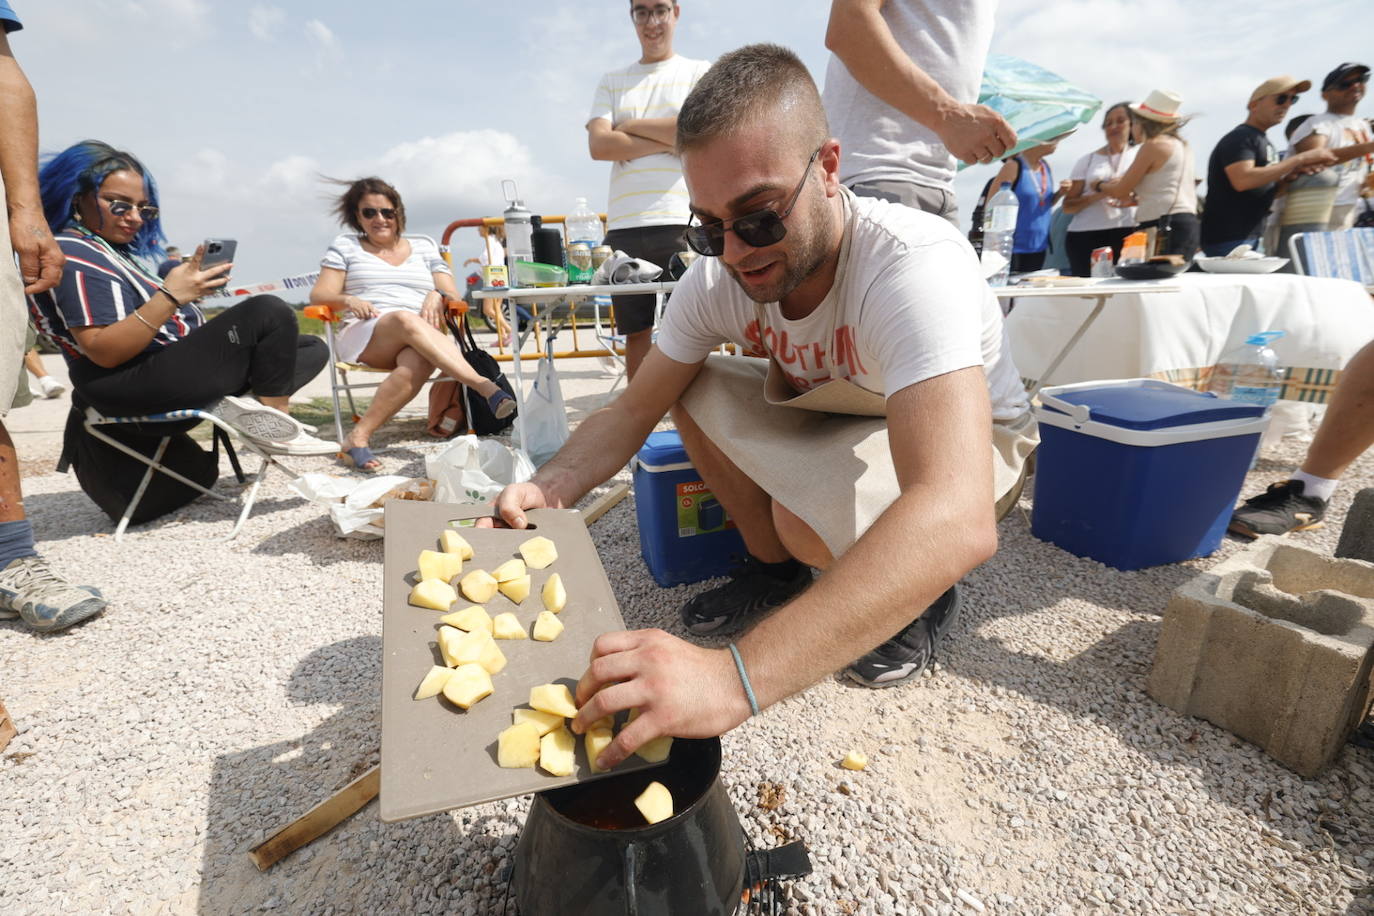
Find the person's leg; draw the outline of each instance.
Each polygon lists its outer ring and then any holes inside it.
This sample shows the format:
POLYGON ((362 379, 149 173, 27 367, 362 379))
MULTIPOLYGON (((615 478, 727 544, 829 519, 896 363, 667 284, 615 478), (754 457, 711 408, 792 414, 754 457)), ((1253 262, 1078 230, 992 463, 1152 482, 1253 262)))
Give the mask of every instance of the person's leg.
POLYGON ((321 338, 305 333, 297 336, 295 366, 290 385, 290 393, 294 394, 316 377, 325 367, 328 361, 328 344, 321 338))
POLYGON ((467 362, 453 339, 424 320, 417 313, 406 311, 392 311, 386 313, 378 320, 370 340, 359 356, 359 361, 373 368, 390 370, 396 368, 398 355, 408 347, 432 366, 438 367, 443 373, 488 398, 500 389, 493 381, 482 377, 467 362))
POLYGON ((641 364, 648 354, 652 344, 652 329, 644 329, 626 335, 625 341, 627 378, 632 380, 641 364))
POLYGON ((372 435, 418 394, 434 370, 434 364, 422 357, 414 348, 404 347, 394 358, 395 367, 377 389, 367 410, 350 431, 343 443, 345 449, 368 447, 372 435))
POLYGON ((27 350, 24 356, 24 363, 27 370, 35 379, 47 378, 48 374, 43 364, 37 348, 32 348, 27 350))
POLYGON ((885 180, 855 182, 848 187, 856 196, 876 198, 903 205, 939 216, 958 226, 958 215, 957 200, 951 191, 905 181, 885 180))

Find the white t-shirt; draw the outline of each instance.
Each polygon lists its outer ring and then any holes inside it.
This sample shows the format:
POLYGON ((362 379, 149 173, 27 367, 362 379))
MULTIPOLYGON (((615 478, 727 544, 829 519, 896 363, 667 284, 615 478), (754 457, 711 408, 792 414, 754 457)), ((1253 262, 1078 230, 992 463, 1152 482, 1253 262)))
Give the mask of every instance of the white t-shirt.
POLYGON ((392 265, 362 248, 358 237, 353 234, 340 234, 331 244, 321 262, 321 266, 346 271, 343 294, 356 296, 369 302, 380 312, 397 309, 406 309, 418 312, 427 294, 435 289, 433 274, 437 272, 452 274, 433 242, 426 238, 408 237, 411 248, 410 256, 400 265, 392 265))
MULTIPOLYGON (((1333 150, 1343 147, 1368 142, 1371 138, 1369 123, 1356 115, 1341 115, 1325 112, 1313 116, 1301 124, 1290 139, 1290 151, 1302 140, 1315 133, 1327 137, 1327 147, 1333 150)), ((1352 205, 1358 202, 1360 187, 1369 170, 1372 156, 1366 155, 1333 167, 1340 175, 1335 202, 1336 206, 1352 205)))
MULTIPOLYGON (((841 60, 832 54, 826 72, 823 99, 832 133, 841 143, 840 179, 847 184, 867 180, 900 180, 951 191, 957 164, 934 132, 874 96, 852 76, 841 60)), ((996 0, 885 0, 880 12, 898 45, 909 58, 955 99, 966 104, 977 101, 985 61, 992 38, 996 0)))
MULTIPOLYGON (((1140 147, 1128 145, 1118 157, 1093 151, 1078 159, 1071 174, 1071 180, 1084 182, 1083 194, 1092 193, 1094 182, 1111 180, 1122 176, 1130 167, 1140 147)), ((1132 227, 1136 225, 1136 207, 1118 208, 1110 205, 1104 200, 1096 201, 1074 214, 1067 231, 1082 232, 1132 227)))
MULTIPOLYGON (((605 119, 614 127, 629 119, 676 117, 687 96, 711 64, 707 61, 698 61, 675 55, 665 61, 648 64, 637 63, 605 74, 598 85, 588 120, 605 119)), ((657 153, 631 160, 612 162, 607 214, 608 230, 663 225, 686 225, 689 217, 689 199, 678 156, 668 153, 657 153)))
MULTIPOLYGON (((804 392, 832 378, 828 366, 833 362, 839 376, 886 398, 912 384, 970 366, 984 366, 995 420, 1019 418, 1028 408, 1022 383, 1011 359, 999 305, 983 277, 976 257, 965 238, 944 218, 878 199, 856 197, 844 190, 850 211, 834 285, 819 306, 800 321, 783 318, 778 302, 765 304, 763 336, 795 389, 804 392)), ((715 258, 699 258, 679 283, 666 310, 656 343, 665 355, 682 363, 698 363, 723 342, 733 342, 749 355, 764 356, 755 305, 715 258)))

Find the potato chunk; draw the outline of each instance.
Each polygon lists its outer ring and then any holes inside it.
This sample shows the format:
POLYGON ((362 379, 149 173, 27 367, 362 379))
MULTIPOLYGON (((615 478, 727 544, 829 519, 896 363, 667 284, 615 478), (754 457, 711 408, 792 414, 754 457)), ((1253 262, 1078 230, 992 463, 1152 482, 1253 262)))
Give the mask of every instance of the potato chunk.
POLYGON ((498 738, 498 765, 504 768, 532 768, 539 761, 541 754, 541 736, 536 726, 530 722, 515 723, 502 731, 498 738))
POLYGON ((528 639, 525 629, 514 613, 506 612, 497 615, 493 620, 493 636, 497 639, 528 639))
POLYGON ((493 632, 493 620, 489 614, 484 608, 474 605, 445 615, 440 618, 442 622, 467 632, 485 632, 489 634, 493 632))
POLYGON ((483 570, 474 570, 463 577, 460 583, 460 589, 465 597, 477 604, 483 604, 490 600, 496 593, 498 586, 497 580, 489 573, 483 570))
POLYGON ((524 558, 526 564, 533 569, 544 569, 550 565, 556 560, 558 555, 554 542, 547 537, 537 536, 526 541, 520 545, 519 551, 524 558))
POLYGON ((850 750, 840 762, 841 766, 846 769, 857 771, 865 769, 868 764, 868 760, 865 754, 857 750, 850 750))
POLYGON ((524 561, 518 558, 513 558, 501 564, 491 574, 499 583, 517 579, 528 574, 524 561))
POLYGON ((546 684, 537 686, 531 688, 530 693, 529 704, 532 708, 568 718, 574 718, 577 714, 577 710, 572 693, 565 684, 546 684))
POLYGON ((575 740, 571 732, 565 727, 560 727, 543 736, 540 740, 539 766, 554 776, 570 776, 575 770, 575 740))
POLYGON ((446 529, 440 534, 440 547, 443 552, 457 555, 464 560, 472 559, 474 555, 474 550, 468 543, 456 530, 446 529))
POLYGON ((445 664, 450 667, 456 667, 459 663, 456 659, 455 651, 460 640, 467 635, 462 631, 450 626, 445 625, 440 627, 437 634, 437 643, 445 664))
POLYGON ((551 642, 557 638, 564 630, 564 626, 557 616, 547 611, 541 611, 537 617, 532 632, 533 638, 538 641, 551 642))
POLYGON ((467 709, 493 692, 493 686, 489 673, 479 664, 464 664, 455 669, 446 682, 442 691, 445 698, 463 709, 467 709))
POLYGON ((613 731, 609 728, 594 728, 588 730, 585 735, 584 741, 587 759, 593 772, 607 772, 606 768, 599 767, 596 762, 597 758, 613 741, 613 731))
POLYGON ((541 737, 551 731, 564 725, 565 717, 556 714, 534 709, 515 708, 512 713, 513 723, 529 722, 536 726, 541 737))
POLYGON ((422 680, 415 693, 414 700, 426 699, 438 695, 453 672, 451 668, 434 665, 422 680))
POLYGON ((662 736, 642 744, 635 753, 647 762, 654 763, 659 763, 667 759, 670 753, 673 738, 669 736, 662 736))
POLYGON ((449 583, 440 579, 423 579, 411 589, 408 600, 411 605, 439 611, 448 611, 449 607, 457 600, 457 593, 449 583))
POLYGON ((546 582, 541 592, 544 605, 549 612, 556 614, 561 612, 566 605, 567 595, 559 574, 554 572, 546 582))
POLYGON ((634 803, 649 824, 653 824, 670 818, 673 814, 673 800, 670 792, 665 786, 655 780, 649 784, 644 791, 636 798, 634 803))
POLYGON ((519 606, 529 595, 531 588, 531 577, 527 574, 520 577, 500 582, 498 586, 500 592, 519 606))
POLYGON ((503 670, 507 663, 505 655, 490 636, 486 636, 478 663, 491 674, 496 674, 503 670))
POLYGON ((463 560, 461 556, 427 549, 421 551, 417 559, 418 576, 421 580, 428 579, 438 579, 447 582, 461 572, 463 560))

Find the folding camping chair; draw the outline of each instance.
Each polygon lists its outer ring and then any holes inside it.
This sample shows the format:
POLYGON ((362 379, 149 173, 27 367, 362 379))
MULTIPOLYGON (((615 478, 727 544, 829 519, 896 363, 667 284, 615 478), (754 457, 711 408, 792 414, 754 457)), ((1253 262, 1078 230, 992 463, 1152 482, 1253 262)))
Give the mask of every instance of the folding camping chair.
POLYGON ((1303 275, 1354 280, 1374 292, 1374 228, 1357 228, 1343 231, 1297 233, 1289 241, 1290 256, 1296 271, 1303 275))
POLYGON ((299 476, 256 443, 243 437, 237 430, 213 414, 201 409, 184 409, 138 416, 106 416, 87 406, 82 425, 93 437, 147 465, 148 469, 141 480, 115 529, 115 541, 121 540, 154 474, 161 473, 214 499, 227 500, 232 498, 209 489, 160 463, 171 436, 162 437, 153 455, 146 456, 110 435, 100 428, 124 424, 180 423, 190 420, 210 422, 215 428, 216 435, 224 445, 235 475, 241 485, 247 482, 230 438, 238 438, 241 445, 261 458, 261 463, 252 483, 242 495, 243 504, 234 527, 224 540, 231 540, 237 536, 251 511, 268 468, 274 466, 293 479, 299 476))

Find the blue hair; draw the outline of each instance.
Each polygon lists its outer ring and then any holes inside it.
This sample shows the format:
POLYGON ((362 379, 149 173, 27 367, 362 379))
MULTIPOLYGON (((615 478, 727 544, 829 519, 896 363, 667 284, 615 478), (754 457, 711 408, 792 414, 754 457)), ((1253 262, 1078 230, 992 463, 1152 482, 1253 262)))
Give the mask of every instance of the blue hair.
MULTIPOLYGON (((149 206, 159 206, 155 179, 135 156, 97 140, 85 140, 44 158, 39 174, 40 192, 46 220, 54 235, 75 224, 75 201, 81 194, 98 192, 109 173, 127 169, 141 176, 149 206)), ((144 223, 128 247, 133 255, 160 260, 167 239, 162 230, 160 216, 144 223)))

